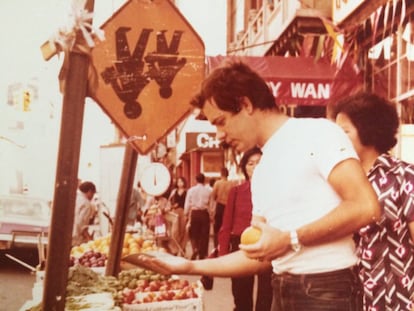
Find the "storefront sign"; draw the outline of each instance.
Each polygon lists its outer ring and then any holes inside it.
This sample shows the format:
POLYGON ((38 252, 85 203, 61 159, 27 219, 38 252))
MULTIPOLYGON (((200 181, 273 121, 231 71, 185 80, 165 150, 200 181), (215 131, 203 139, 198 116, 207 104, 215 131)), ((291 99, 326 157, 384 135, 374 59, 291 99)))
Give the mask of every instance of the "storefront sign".
MULTIPOLYGON (((240 61, 245 63, 259 74, 265 80, 272 92, 275 98, 275 103, 283 109, 290 112, 296 107, 303 106, 326 106, 333 97, 338 98, 349 94, 349 90, 359 85, 360 79, 352 68, 351 64, 346 61, 342 68, 342 71, 346 70, 346 75, 340 73, 338 69, 327 60, 319 60, 317 63, 314 58, 308 57, 292 57, 270 56, 255 57, 251 56, 216 56, 212 57, 207 57, 208 70, 211 71, 225 62, 233 60, 240 61), (342 88, 333 87, 340 84, 342 88)), ((288 115, 294 115, 292 112, 288 115)))
POLYGON ((331 82, 313 82, 296 80, 294 81, 268 80, 267 83, 271 90, 275 98, 281 99, 281 103, 280 101, 279 104, 286 104, 284 99, 292 99, 296 101, 307 101, 309 104, 315 102, 328 100, 330 96, 331 86, 331 82))
POLYGON ((220 142, 216 137, 216 133, 186 133, 186 151, 187 151, 195 149, 219 149, 220 147, 220 142))

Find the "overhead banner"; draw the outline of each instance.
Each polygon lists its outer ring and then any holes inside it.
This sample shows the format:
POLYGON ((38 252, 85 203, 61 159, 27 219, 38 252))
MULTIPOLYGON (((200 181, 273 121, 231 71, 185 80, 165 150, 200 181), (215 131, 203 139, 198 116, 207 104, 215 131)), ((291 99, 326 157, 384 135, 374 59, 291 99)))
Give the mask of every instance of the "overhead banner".
POLYGON ((336 67, 327 61, 321 60, 316 62, 314 58, 296 57, 266 56, 259 57, 247 56, 211 56, 207 57, 208 72, 227 62, 240 60, 248 65, 265 79, 275 97, 277 105, 292 106, 326 106, 333 97, 337 98, 342 96, 348 94, 351 89, 359 88, 361 79, 353 70, 349 70, 349 64, 343 65, 343 70, 346 70, 346 75, 340 73, 336 67), (339 82, 340 88, 336 86, 339 82))

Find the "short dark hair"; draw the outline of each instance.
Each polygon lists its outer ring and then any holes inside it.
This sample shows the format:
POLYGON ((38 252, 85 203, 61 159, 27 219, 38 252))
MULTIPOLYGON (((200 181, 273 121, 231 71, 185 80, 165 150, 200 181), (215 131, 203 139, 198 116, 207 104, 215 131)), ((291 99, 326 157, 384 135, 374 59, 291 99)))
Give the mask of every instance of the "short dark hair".
POLYGON ((80 184, 79 187, 78 187, 81 192, 86 193, 90 191, 94 191, 92 192, 96 193, 96 187, 94 183, 89 181, 85 181, 80 184))
POLYGON ((203 183, 205 182, 205 178, 204 174, 200 173, 196 175, 196 181, 199 183, 203 183))
POLYGON ((246 167, 249 160, 252 155, 259 154, 261 155, 262 153, 261 149, 257 147, 254 147, 244 152, 244 153, 240 161, 240 162, 239 166, 246 180, 248 180, 250 179, 247 173, 246 167))
POLYGON ((226 167, 222 167, 221 170, 220 174, 222 175, 220 176, 227 177, 228 177, 229 173, 228 169, 226 167))
POLYGON ((385 153, 392 149, 397 143, 397 136, 399 125, 399 117, 395 105, 391 102, 375 94, 364 92, 360 92, 354 95, 346 97, 340 100, 333 106, 332 111, 334 119, 340 113, 346 114, 357 130, 361 143, 366 146, 372 146, 380 153, 385 153))
POLYGON ((184 188, 187 187, 187 180, 182 176, 178 177, 177 178, 175 184, 177 186, 178 186, 178 182, 180 179, 183 183, 184 184, 184 188))
POLYGON ((213 98, 218 107, 222 110, 231 112, 237 114, 241 109, 241 99, 245 97, 249 98, 255 108, 263 110, 278 110, 273 94, 263 78, 260 77, 258 73, 254 71, 247 65, 239 61, 232 61, 214 69, 203 82, 201 87, 201 91, 191 100, 190 104, 195 107, 202 109, 206 100, 213 98))

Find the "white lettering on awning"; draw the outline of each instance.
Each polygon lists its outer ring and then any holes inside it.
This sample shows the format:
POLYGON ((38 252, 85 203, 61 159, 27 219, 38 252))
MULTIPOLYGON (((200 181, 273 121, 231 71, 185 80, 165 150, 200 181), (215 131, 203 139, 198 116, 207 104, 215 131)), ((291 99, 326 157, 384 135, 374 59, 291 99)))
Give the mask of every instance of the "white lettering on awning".
POLYGON ((282 82, 279 82, 275 83, 271 81, 267 83, 271 90, 274 97, 278 97, 278 93, 279 89, 282 84, 282 82))
POLYGON ((328 83, 317 83, 315 86, 315 83, 296 83, 292 82, 291 85, 291 94, 292 98, 309 98, 309 97, 317 99, 329 99, 330 93, 330 84, 328 83))

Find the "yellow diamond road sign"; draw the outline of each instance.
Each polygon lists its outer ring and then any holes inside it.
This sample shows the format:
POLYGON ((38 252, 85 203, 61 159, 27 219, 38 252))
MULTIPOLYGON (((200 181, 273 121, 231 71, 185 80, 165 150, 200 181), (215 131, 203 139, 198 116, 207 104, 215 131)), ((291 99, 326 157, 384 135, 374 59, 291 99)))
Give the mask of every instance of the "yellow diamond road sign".
POLYGON ((205 64, 204 66, 205 51, 203 42, 191 26, 169 0, 162 0, 144 1, 130 0, 123 6, 101 27, 105 33, 105 41, 99 43, 92 51, 92 60, 97 72, 99 85, 93 97, 127 138, 131 140, 134 147, 142 154, 148 153, 158 141, 170 132, 191 111, 190 100, 196 93, 204 76, 205 64))

